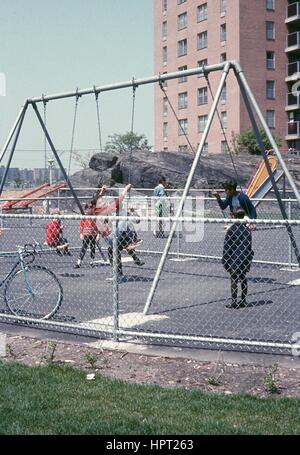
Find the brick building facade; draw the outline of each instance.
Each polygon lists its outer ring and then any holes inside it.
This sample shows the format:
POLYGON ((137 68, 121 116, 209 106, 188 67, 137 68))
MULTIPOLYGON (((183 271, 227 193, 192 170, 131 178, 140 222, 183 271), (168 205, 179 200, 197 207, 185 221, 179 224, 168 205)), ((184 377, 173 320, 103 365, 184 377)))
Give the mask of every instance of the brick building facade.
MULTIPOLYGON (((281 137, 282 149, 290 147, 300 148, 300 111, 299 98, 292 94, 294 85, 300 75, 300 2, 283 0, 154 0, 155 35, 155 73, 167 73, 194 68, 204 64, 212 65, 224 60, 239 60, 249 84, 272 131, 281 137)), ((166 91, 180 121, 182 128, 180 128, 159 86, 155 87, 155 150, 187 150, 189 147, 182 131, 184 127, 190 142, 195 150, 199 143, 212 102, 205 77, 195 76, 167 81, 166 91)), ((234 75, 230 73, 218 108, 230 145, 235 135, 251 126, 234 75)), ((227 150, 217 116, 215 118, 207 140, 206 148, 209 153, 219 153, 227 150)), ((222 74, 218 72, 209 75, 212 92, 216 92, 222 74)))

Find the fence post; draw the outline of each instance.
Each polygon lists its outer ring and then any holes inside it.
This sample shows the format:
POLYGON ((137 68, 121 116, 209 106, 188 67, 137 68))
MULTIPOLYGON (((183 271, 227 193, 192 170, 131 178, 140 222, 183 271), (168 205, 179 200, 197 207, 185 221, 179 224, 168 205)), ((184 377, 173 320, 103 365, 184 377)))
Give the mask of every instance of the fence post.
MULTIPOLYGON (((288 259, 290 269, 292 266, 292 244, 290 236, 289 235, 288 246, 288 259)), ((292 216, 292 207, 291 205, 292 203, 290 199, 288 202, 288 220, 291 220, 292 216)))
POLYGON ((113 273, 113 289, 112 287, 113 293, 113 327, 114 339, 117 343, 119 341, 119 337, 118 333, 119 327, 119 294, 118 271, 118 244, 117 225, 117 221, 113 221, 112 225, 113 231, 113 265, 112 269, 113 273))

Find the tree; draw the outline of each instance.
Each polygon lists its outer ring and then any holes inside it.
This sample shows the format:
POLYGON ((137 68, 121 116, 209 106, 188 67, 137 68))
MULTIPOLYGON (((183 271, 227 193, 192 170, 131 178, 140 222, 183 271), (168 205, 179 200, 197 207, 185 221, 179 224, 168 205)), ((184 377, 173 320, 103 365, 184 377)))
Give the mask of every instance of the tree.
POLYGON ((88 169, 89 167, 89 163, 91 159, 95 152, 85 152, 87 153, 75 152, 73 150, 72 155, 73 161, 83 169, 88 169))
MULTIPOLYGON (((236 140, 237 152, 245 151, 251 154, 261 154, 253 129, 252 128, 248 128, 250 129, 245 130, 239 135, 236 136, 236 140)), ((261 128, 259 131, 266 151, 272 148, 271 144, 267 136, 265 131, 261 128)), ((281 140, 279 136, 273 134, 273 137, 277 145, 280 146, 281 144, 281 140)))
POLYGON ((128 152, 135 150, 150 150, 151 146, 148 141, 144 134, 140 135, 132 132, 127 132, 124 134, 115 134, 111 135, 106 143, 105 147, 105 151, 110 152, 114 152, 120 154, 128 152))

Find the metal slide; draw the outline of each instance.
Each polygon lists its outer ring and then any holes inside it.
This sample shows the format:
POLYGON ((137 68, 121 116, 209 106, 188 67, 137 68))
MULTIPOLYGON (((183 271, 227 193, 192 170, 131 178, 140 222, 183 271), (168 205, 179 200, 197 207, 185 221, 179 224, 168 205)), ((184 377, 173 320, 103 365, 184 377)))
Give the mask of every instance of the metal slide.
MULTIPOLYGON (((273 186, 266 167, 266 166, 263 160, 247 188, 246 193, 251 199, 262 199, 271 191, 273 186)), ((268 159, 276 182, 278 182, 283 175, 285 172, 277 170, 277 159, 273 156, 269 156, 268 159)), ((252 201, 254 206, 256 207, 259 205, 260 201, 252 201)))
POLYGON ((45 183, 35 188, 30 190, 23 193, 16 192, 11 196, 17 198, 16 200, 12 200, 3 202, 0 202, 0 208, 3 209, 8 209, 13 207, 15 205, 14 204, 18 203, 20 198, 25 198, 34 194, 42 190, 47 187, 49 187, 49 183, 45 183))
POLYGON ((37 202, 36 198, 42 199, 43 198, 49 194, 50 194, 62 188, 65 188, 65 183, 59 183, 61 184, 56 184, 51 186, 48 184, 47 188, 41 188, 37 191, 34 194, 35 199, 27 199, 23 201, 19 201, 14 204, 11 208, 15 209, 16 208, 20 208, 27 207, 33 203, 37 202))

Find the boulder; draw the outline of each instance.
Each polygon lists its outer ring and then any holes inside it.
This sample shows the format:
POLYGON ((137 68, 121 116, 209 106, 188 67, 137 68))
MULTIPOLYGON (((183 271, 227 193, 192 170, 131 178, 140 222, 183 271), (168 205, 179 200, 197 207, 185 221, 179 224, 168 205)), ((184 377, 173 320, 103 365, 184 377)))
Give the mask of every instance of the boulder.
POLYGON ((113 167, 117 162, 119 157, 114 154, 110 153, 102 152, 101 153, 97 153, 91 157, 89 164, 89 167, 95 171, 100 172, 102 172, 113 167))
MULTIPOLYGON (((194 154, 168 151, 154 152, 146 150, 138 150, 118 155, 111 153, 97 153, 90 159, 90 168, 74 174, 71 179, 73 185, 79 187, 97 187, 104 184, 110 186, 120 186, 131 182, 135 188, 152 188, 156 186, 160 175, 164 175, 173 187, 183 188, 185 184, 194 160, 194 154)), ((221 182, 230 179, 237 179, 236 172, 238 176, 238 183, 244 187, 255 172, 256 166, 261 160, 260 156, 244 155, 235 155, 233 164, 230 155, 214 154, 201 157, 192 182, 192 188, 211 188, 220 186, 221 182)))

